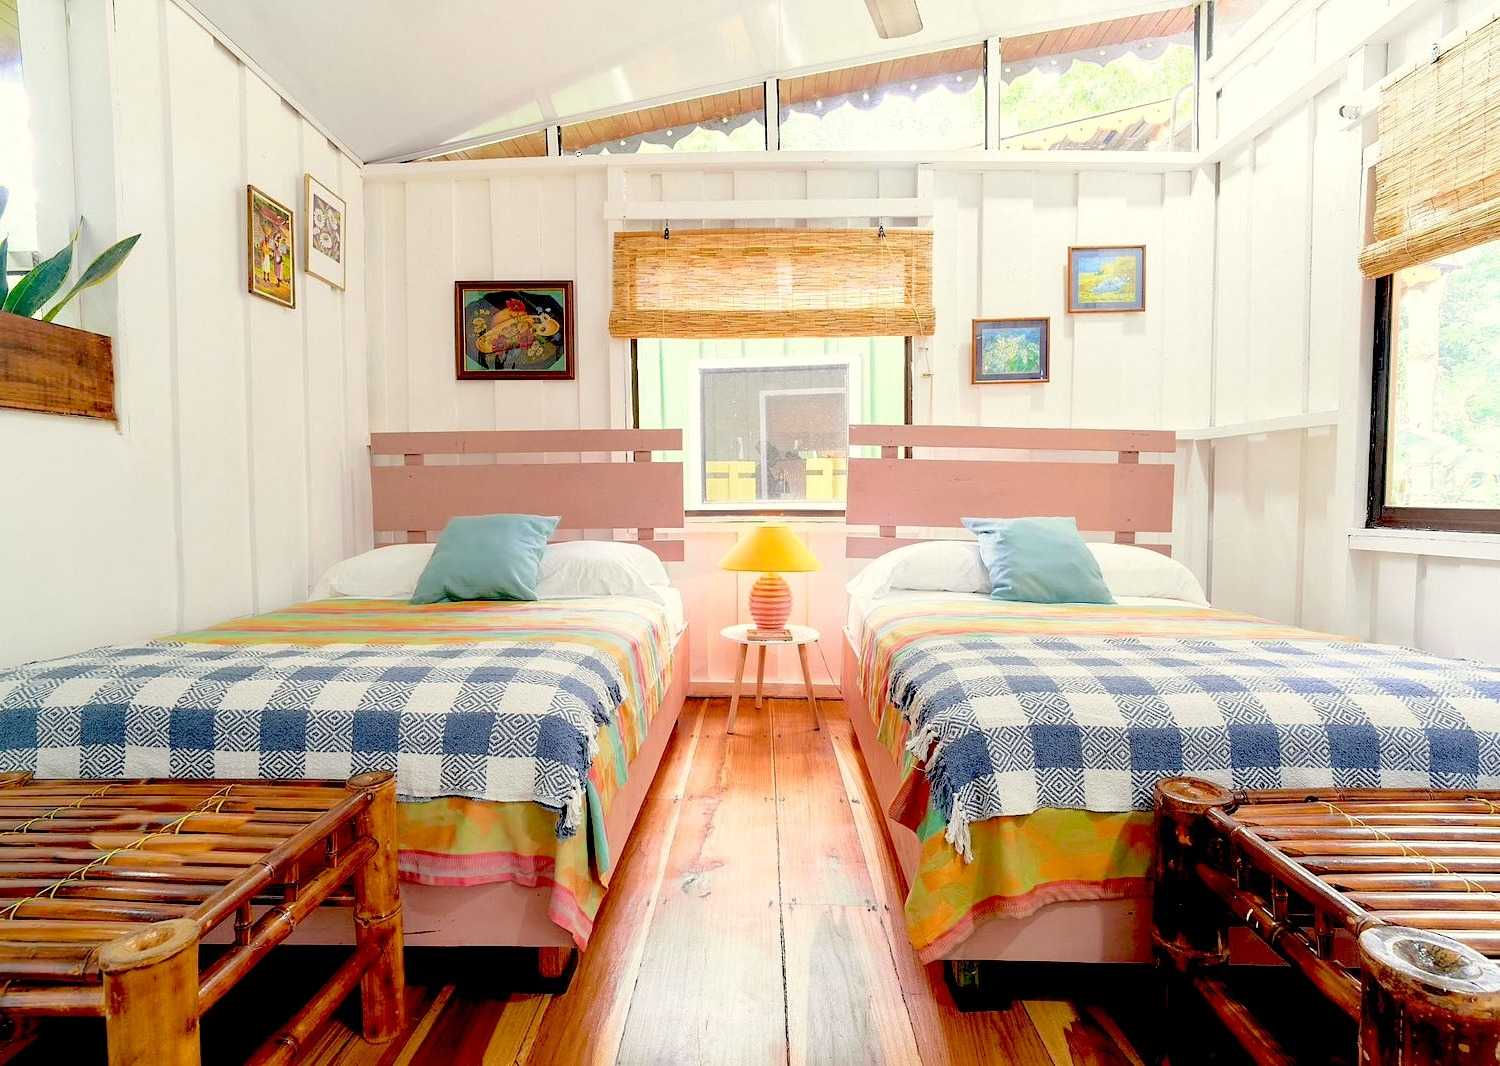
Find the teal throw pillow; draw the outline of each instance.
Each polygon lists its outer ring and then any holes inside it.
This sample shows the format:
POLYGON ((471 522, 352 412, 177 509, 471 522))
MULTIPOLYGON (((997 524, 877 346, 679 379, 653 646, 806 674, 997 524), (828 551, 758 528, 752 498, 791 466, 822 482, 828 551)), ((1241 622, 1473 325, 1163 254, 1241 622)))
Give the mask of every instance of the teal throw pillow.
POLYGON ((425 604, 446 601, 500 600, 535 601, 540 564, 549 538, 558 525, 559 518, 528 515, 499 514, 495 515, 454 517, 442 531, 429 562, 420 577, 410 603, 425 604))
POLYGON ((963 518, 963 524, 977 535, 981 558, 992 580, 992 599, 1036 603, 1083 603, 1114 604, 1096 559, 1078 532, 1074 518, 1039 517, 1010 519, 963 518))

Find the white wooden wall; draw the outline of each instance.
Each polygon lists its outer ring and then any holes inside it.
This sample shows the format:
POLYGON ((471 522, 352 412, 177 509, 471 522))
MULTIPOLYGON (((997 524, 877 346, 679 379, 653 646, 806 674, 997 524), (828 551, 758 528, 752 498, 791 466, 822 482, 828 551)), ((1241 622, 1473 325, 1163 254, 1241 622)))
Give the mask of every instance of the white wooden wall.
MULTIPOLYGON (((792 167, 631 167, 614 173, 564 160, 546 169, 420 170, 399 174, 372 167, 366 182, 371 425, 376 431, 625 425, 628 418, 628 344, 608 336, 610 234, 603 214, 606 199, 685 201, 914 197, 919 183, 917 166, 855 168, 826 165, 792 167), (576 280, 578 378, 572 382, 478 383, 454 379, 452 286, 460 278, 576 280)), ((919 422, 1003 425, 1184 427, 1205 425, 1209 407, 1210 251, 1214 204, 1211 176, 1194 172, 1122 173, 937 169, 933 177, 934 283, 938 333, 916 347, 913 416, 919 422), (1146 314, 1068 317, 1063 311, 1066 247, 1081 243, 1146 243, 1149 249, 1146 314), (1051 316, 1052 380, 1045 385, 975 386, 970 383, 971 319, 1001 316, 1051 316)), ((695 528, 674 577, 685 592, 694 629, 694 680, 719 685, 733 674, 732 648, 716 637, 744 608, 744 584, 714 565, 733 540, 732 525, 695 528)), ((822 628, 831 667, 837 672, 838 631, 844 623, 846 566, 840 529, 808 526, 825 571, 798 581, 793 593, 805 620, 822 628)), ((1180 523, 1184 557, 1202 567, 1206 489, 1193 494, 1192 465, 1184 463, 1180 523)), ((770 676, 786 681, 795 675, 794 659, 772 666, 770 676)), ((811 225, 870 225, 871 219, 837 219, 811 225)), ((799 224, 786 219, 731 223, 736 225, 799 224)), ((711 219, 672 227, 731 225, 711 219)))
POLYGON ((171 0, 75 1, 69 6, 72 64, 99 99, 74 101, 74 142, 80 206, 96 249, 117 233, 144 234, 114 287, 84 306, 84 326, 114 327, 120 425, 0 410, 0 590, 0 666, 107 642, 146 638, 295 602, 325 566, 369 545, 363 191, 359 168, 171 0), (247 295, 245 187, 249 181, 302 214, 303 172, 312 172, 349 203, 348 288, 342 293, 300 272, 295 311, 247 295))
POLYGON ((1336 113, 1340 104, 1353 103, 1387 72, 1425 54, 1431 42, 1497 6, 1493 0, 1414 4, 1407 0, 1303 0, 1223 73, 1217 84, 1217 126, 1224 133, 1246 127, 1322 66, 1333 65, 1331 82, 1221 162, 1217 223, 1213 415, 1217 425, 1329 410, 1338 411, 1338 425, 1222 440, 1207 445, 1212 472, 1211 596, 1215 603, 1309 626, 1473 657, 1500 661, 1500 628, 1487 623, 1500 596, 1500 563, 1429 556, 1350 552, 1347 534, 1364 522, 1372 286, 1359 277, 1356 260, 1364 233, 1362 151, 1374 128, 1351 125, 1336 113), (1365 47, 1362 35, 1383 17, 1410 12, 1391 38, 1365 47))

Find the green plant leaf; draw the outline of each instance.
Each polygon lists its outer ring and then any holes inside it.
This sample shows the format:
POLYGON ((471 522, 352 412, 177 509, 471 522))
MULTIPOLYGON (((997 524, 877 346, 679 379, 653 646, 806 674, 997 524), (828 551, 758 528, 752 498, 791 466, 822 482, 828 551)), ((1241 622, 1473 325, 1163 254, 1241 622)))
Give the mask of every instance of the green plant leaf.
POLYGON ((30 318, 61 288, 71 267, 73 245, 71 241, 66 247, 28 272, 7 295, 0 310, 30 318))
POLYGON ((44 321, 51 322, 63 307, 73 299, 82 290, 106 281, 118 271, 141 235, 137 234, 117 242, 99 255, 84 272, 72 288, 43 317, 44 321))
POLYGON ((0 239, 0 306, 2 308, 9 288, 8 261, 8 238, 0 239))

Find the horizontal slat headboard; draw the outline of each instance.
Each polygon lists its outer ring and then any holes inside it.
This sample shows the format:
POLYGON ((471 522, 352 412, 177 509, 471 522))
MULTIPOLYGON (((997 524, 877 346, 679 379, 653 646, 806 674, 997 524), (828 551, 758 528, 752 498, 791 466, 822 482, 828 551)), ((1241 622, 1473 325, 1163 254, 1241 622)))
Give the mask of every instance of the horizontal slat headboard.
MULTIPOLYGON (((847 556, 869 558, 916 540, 897 537, 897 527, 959 528, 963 517, 1075 516, 1081 531, 1113 533, 1116 543, 1134 543, 1136 533, 1170 533, 1173 521, 1174 468, 1171 463, 1139 463, 1141 453, 1175 454, 1175 434, 1169 431, 863 425, 850 427, 850 446, 878 446, 881 458, 852 458, 848 461, 847 524, 879 526, 879 536, 848 536, 847 556), (906 458, 901 450, 913 448, 938 450, 1115 453, 1108 462, 1021 458, 906 458)), ((1170 554, 1168 545, 1146 545, 1170 554)))
POLYGON ((560 515, 559 531, 636 529, 638 541, 669 562, 685 558, 682 540, 656 540, 656 530, 683 527, 683 475, 681 462, 652 462, 652 451, 680 451, 683 439, 680 430, 638 430, 593 429, 386 433, 371 434, 373 518, 376 533, 404 534, 407 541, 423 541, 455 516, 497 513, 560 515), (490 462, 431 462, 434 456, 493 457, 490 462), (554 461, 510 461, 510 457, 553 455, 554 461), (400 465, 381 464, 373 457, 401 456, 400 465), (626 453, 629 461, 616 461, 615 453, 626 453))

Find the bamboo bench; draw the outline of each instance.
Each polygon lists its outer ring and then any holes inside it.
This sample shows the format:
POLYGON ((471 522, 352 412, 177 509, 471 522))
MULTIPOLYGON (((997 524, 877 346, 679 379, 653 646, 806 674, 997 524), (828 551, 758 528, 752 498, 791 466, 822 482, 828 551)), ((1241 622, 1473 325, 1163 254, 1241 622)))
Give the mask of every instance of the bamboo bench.
POLYGON ((1153 938, 1159 963, 1169 976, 1169 996, 1188 985, 1257 1064, 1275 1066, 1295 1061, 1273 1032, 1234 992, 1225 969, 1230 960, 1230 932, 1247 928, 1357 1027, 1358 1061, 1366 1066, 1427 1066, 1500 1061, 1500 908, 1500 792, 1406 789, 1229 791, 1201 779, 1163 780, 1156 789, 1157 849, 1154 869, 1153 938))
POLYGON ((359 984, 364 1037, 375 1043, 391 1040, 405 1024, 402 928, 395 845, 395 782, 389 773, 371 773, 344 782, 31 780, 27 774, 0 774, 0 1015, 17 1020, 35 1016, 103 1016, 112 1066, 196 1066, 200 1061, 198 1020, 307 916, 325 903, 352 907, 356 947, 320 990, 248 1060, 257 1064, 294 1062, 308 1037, 359 984), (232 919, 233 943, 200 970, 198 944, 212 929, 232 919))

